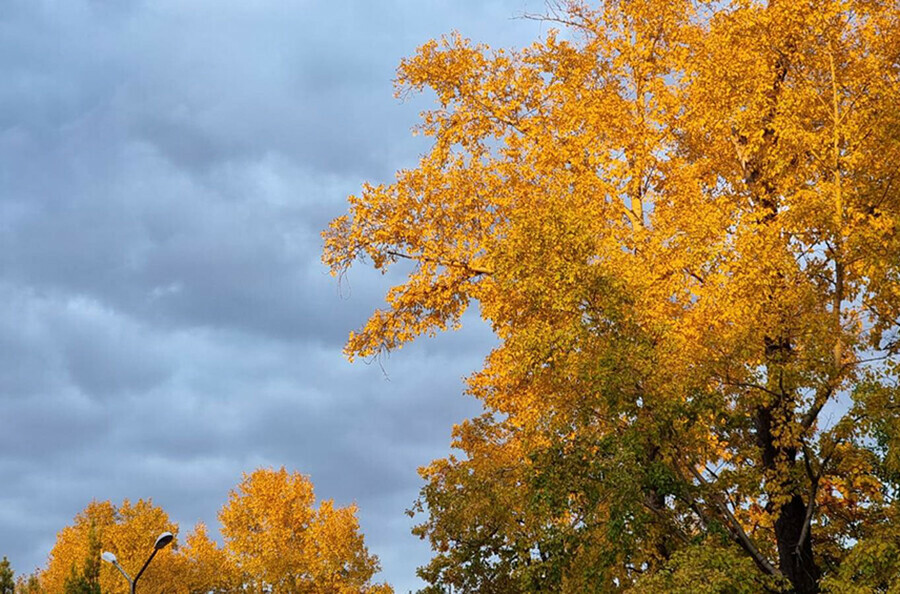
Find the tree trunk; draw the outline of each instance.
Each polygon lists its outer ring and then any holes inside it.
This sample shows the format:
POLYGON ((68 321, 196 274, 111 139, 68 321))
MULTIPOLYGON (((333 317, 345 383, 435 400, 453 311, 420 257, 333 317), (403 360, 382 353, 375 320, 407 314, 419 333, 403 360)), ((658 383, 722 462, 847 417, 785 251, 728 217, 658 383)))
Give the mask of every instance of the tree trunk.
MULTIPOLYGON (((819 586, 821 572, 814 560, 810 531, 806 530, 806 535, 801 544, 800 540, 806 520, 806 504, 801 496, 794 493, 789 501, 780 508, 774 525, 778 555, 778 563, 780 571, 791 584, 796 594, 816 594, 820 591, 819 586)), ((761 407, 757 410, 756 421, 757 441, 760 448, 763 465, 767 470, 774 470, 779 457, 793 467, 796 460, 796 450, 792 448, 780 448, 775 445, 772 430, 773 418, 772 407, 761 407)))
POLYGON ((806 506, 803 499, 795 493, 787 504, 783 505, 775 522, 775 530, 779 559, 779 568, 798 594, 814 594, 819 592, 819 581, 821 577, 821 571, 814 561, 811 539, 808 533, 799 547, 798 543, 806 518, 806 506))

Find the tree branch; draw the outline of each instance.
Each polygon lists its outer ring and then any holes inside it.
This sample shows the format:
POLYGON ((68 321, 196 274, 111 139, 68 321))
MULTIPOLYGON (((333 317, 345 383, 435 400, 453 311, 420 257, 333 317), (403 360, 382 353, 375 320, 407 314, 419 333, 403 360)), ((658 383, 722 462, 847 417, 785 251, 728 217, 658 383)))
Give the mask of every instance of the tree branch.
POLYGON ((813 404, 801 421, 801 426, 805 433, 812 425, 816 420, 818 416, 825 404, 833 395, 836 381, 840 374, 839 372, 829 383, 817 390, 813 404))
POLYGON ((422 255, 416 256, 393 250, 386 250, 385 253, 391 256, 421 262, 428 262, 447 267, 463 268, 477 275, 491 275, 494 273, 491 269, 473 265, 467 262, 460 262, 449 260, 443 260, 439 258, 430 257, 422 255))
MULTIPOLYGON (((751 556, 758 567, 770 575, 780 577, 782 576, 781 572, 762 554, 740 525, 740 524, 725 504, 719 501, 713 501, 715 506, 729 523, 732 533, 742 548, 751 556)), ((689 464, 690 471, 698 481, 705 486, 709 486, 709 484, 696 469, 694 466, 689 464)))

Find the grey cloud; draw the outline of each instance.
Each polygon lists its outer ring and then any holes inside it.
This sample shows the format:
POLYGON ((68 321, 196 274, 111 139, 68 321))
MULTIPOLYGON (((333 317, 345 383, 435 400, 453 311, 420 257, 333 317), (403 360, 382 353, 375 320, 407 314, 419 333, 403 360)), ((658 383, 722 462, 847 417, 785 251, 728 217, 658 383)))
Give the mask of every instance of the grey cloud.
POLYGON ((478 403, 461 395, 462 376, 477 368, 495 340, 471 311, 464 331, 411 345, 379 363, 349 365, 339 351, 349 331, 363 323, 390 284, 402 280, 402 266, 385 277, 362 266, 354 268, 341 286, 320 264, 321 228, 345 210, 345 198, 365 180, 389 182, 395 169, 413 164, 428 144, 407 134, 428 96, 399 103, 391 97, 395 65, 426 40, 454 29, 496 45, 525 44, 541 30, 534 22, 509 20, 523 9, 541 10, 542 1, 350 2, 205 0, 109 1, 11 0, 0 11, 0 296, 0 550, 22 572, 44 563, 57 531, 92 499, 152 498, 187 530, 199 519, 214 527, 216 513, 243 472, 265 464, 309 473, 320 496, 358 505, 369 548, 383 558, 384 576, 401 591, 416 587, 414 567, 428 559, 427 545, 409 534, 410 519, 403 515, 421 485, 415 469, 448 452, 451 425, 480 411, 478 403))

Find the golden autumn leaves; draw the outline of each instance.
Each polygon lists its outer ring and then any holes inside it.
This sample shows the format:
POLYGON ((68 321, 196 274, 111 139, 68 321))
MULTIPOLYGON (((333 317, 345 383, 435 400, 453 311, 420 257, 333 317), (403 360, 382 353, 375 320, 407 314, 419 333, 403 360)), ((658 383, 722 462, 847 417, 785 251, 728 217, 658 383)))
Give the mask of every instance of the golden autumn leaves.
MULTIPOLYGON (((211 539, 204 524, 198 524, 186 537, 177 539, 176 546, 162 550, 140 580, 140 592, 196 594, 242 592, 357 594, 362 592, 373 594, 393 592, 389 586, 370 581, 379 568, 377 557, 368 553, 359 530, 355 506, 336 507, 331 500, 316 501, 311 483, 306 476, 281 470, 259 469, 243 478, 219 513, 224 548, 211 539)), ((134 575, 147 558, 157 534, 167 530, 178 535, 178 528, 162 509, 143 499, 133 504, 127 500, 117 507, 109 502, 92 502, 75 519, 74 524, 60 531, 47 564, 31 583, 36 592, 59 593, 70 591, 73 577, 82 577, 92 563, 99 563, 99 549, 112 551, 124 567, 134 575)), ((96 576, 88 576, 87 582, 96 581, 102 593, 128 593, 127 583, 111 565, 103 563, 96 576)))
POLYGON ((325 233, 324 261, 339 275, 361 259, 382 270, 402 258, 416 262, 404 283, 387 290, 386 305, 347 341, 348 356, 371 356, 457 324, 473 299, 501 342, 469 381, 469 391, 485 403, 486 415, 456 427, 454 444, 464 452, 421 470, 426 482, 419 508, 427 517, 417 530, 435 549, 434 561, 420 571, 435 591, 676 591, 692 580, 718 584, 716 592, 786 588, 801 593, 881 587, 900 575, 880 535, 896 528, 900 437, 898 374, 900 339, 900 5, 886 0, 768 1, 575 0, 550 4, 550 23, 565 29, 517 51, 495 51, 455 35, 427 43, 399 66, 398 93, 431 90, 438 105, 424 113, 420 131, 434 140, 430 151, 391 184, 367 185, 325 233), (865 551, 879 551, 882 577, 852 571, 865 551))

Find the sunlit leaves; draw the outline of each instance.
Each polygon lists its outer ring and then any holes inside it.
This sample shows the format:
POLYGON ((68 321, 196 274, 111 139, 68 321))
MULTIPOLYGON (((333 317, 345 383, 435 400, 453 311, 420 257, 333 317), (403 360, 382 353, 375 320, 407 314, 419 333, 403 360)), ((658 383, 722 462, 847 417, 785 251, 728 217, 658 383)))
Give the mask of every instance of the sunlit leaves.
POLYGON ((332 501, 315 501, 311 480, 300 474, 281 470, 260 469, 244 477, 220 512, 224 548, 214 541, 203 524, 197 524, 184 540, 177 537, 178 529, 162 509, 143 499, 133 504, 127 500, 117 507, 108 502, 92 502, 75 519, 74 524, 60 530, 46 567, 33 580, 21 581, 22 592, 35 592, 98 591, 124 594, 130 591, 128 583, 115 567, 100 560, 100 550, 113 552, 121 566, 134 578, 148 558, 158 535, 166 531, 176 534, 176 542, 158 552, 138 582, 140 593, 216 594, 273 592, 281 594, 391 594, 389 585, 372 583, 371 578, 379 569, 378 558, 368 552, 358 525, 355 506, 335 507, 332 501))
MULTIPOLYGON (((759 573, 788 579, 798 591, 815 591, 820 574, 835 571, 859 535, 886 518, 896 490, 894 395, 900 322, 900 12, 895 2, 869 1, 716 2, 611 1, 550 3, 547 23, 566 27, 520 50, 496 51, 454 35, 426 44, 397 71, 399 92, 434 90, 439 105, 423 115, 422 131, 434 139, 433 149, 391 184, 366 187, 325 234, 324 260, 337 275, 366 257, 380 270, 401 258, 415 262, 406 282, 388 291, 386 306, 348 340, 347 354, 369 356, 456 324, 472 299, 502 342, 468 383, 494 415, 457 430, 465 457, 440 461, 425 470, 424 502, 433 516, 418 529, 438 549, 425 577, 473 591, 512 576, 516 589, 583 591, 606 581, 623 587, 645 572, 671 568, 678 550, 710 534, 724 534, 748 558, 759 573), (628 545, 607 556, 610 526, 628 545), (598 471, 607 459, 628 470, 629 482, 609 470, 598 471), (845 415, 854 386, 864 386, 852 410, 845 415), (578 517, 564 540, 560 528, 578 517)), ((708 550, 710 563, 726 558, 708 550)))
POLYGON ((255 592, 271 587, 277 592, 346 594, 364 592, 387 593, 392 591, 387 585, 371 584, 371 578, 379 569, 377 557, 369 554, 359 530, 355 507, 337 508, 328 500, 316 503, 312 484, 306 476, 281 470, 260 469, 248 475, 230 495, 229 500, 220 513, 227 557, 233 562, 245 585, 255 592))
MULTIPOLYGON (((47 592, 63 592, 66 579, 75 571, 76 576, 82 573, 86 564, 99 564, 100 585, 103 592, 127 594, 130 590, 128 584, 114 567, 107 563, 100 564, 99 548, 114 553, 122 566, 134 576, 146 560, 158 535, 166 530, 177 534, 177 526, 170 521, 165 511, 148 501, 140 500, 134 503, 126 500, 118 507, 108 502, 92 502, 76 517, 73 525, 63 528, 58 534, 46 568, 40 574, 41 588, 47 592), (95 538, 99 547, 91 547, 95 538)), ((173 549, 167 548, 162 550, 141 579, 142 592, 165 592, 176 579, 172 569, 173 549)))

